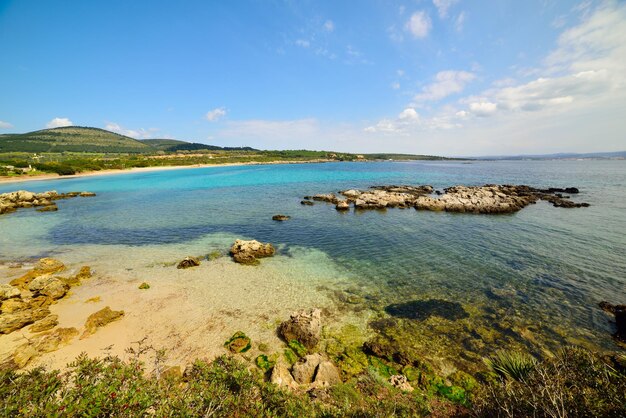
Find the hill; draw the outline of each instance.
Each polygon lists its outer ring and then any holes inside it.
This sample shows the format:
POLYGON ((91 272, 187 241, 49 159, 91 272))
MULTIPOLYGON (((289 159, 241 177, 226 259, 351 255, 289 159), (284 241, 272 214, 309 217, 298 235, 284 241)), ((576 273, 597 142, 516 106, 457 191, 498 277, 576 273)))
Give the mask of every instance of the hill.
POLYGON ((259 150, 249 147, 223 147, 199 143, 193 143, 179 140, 165 139, 147 139, 141 141, 159 150, 167 152, 190 151, 208 150, 211 151, 257 151, 259 150))
POLYGON ((28 152, 32 153, 55 152, 78 152, 101 153, 144 153, 156 151, 150 145, 126 136, 96 128, 72 126, 41 130, 22 134, 8 134, 0 135, 0 152, 28 152))

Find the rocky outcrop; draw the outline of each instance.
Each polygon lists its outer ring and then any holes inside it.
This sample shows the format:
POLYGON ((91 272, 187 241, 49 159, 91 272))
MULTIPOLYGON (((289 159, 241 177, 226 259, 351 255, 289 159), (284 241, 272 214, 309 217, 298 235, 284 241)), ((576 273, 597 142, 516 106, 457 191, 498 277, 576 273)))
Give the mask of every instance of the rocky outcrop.
POLYGON ((231 338, 225 342, 224 347, 228 349, 231 353, 242 353, 248 351, 251 347, 251 339, 245 335, 242 331, 237 331, 231 338))
POLYGON ((616 328, 617 328, 614 338, 622 343, 626 343, 626 305, 613 305, 608 302, 604 301, 599 304, 600 308, 606 312, 614 315, 615 319, 616 328))
POLYGON ((277 221, 286 221, 290 219, 291 217, 287 215, 277 214, 272 217, 272 220, 277 221))
POLYGON ((200 260, 195 257, 189 256, 184 259, 178 263, 177 268, 178 269, 186 269, 191 267, 195 267, 200 265, 200 260))
POLYGON ((69 289, 69 286, 59 279, 54 277, 46 276, 42 276, 36 278, 31 281, 28 288, 32 293, 34 297, 41 296, 45 296, 54 300, 62 298, 66 294, 69 289))
POLYGON ((23 290, 27 290, 30 282, 35 278, 40 276, 53 274, 65 270, 65 265, 58 260, 51 258, 41 258, 33 268, 24 275, 11 281, 9 284, 17 287, 23 290))
POLYGON ((351 203, 357 209, 414 208, 420 210, 491 214, 510 213, 518 211, 527 206, 541 200, 547 201, 556 207, 569 208, 588 207, 589 203, 579 203, 571 201, 568 197, 561 194, 563 192, 574 194, 579 192, 577 188, 556 188, 540 189, 522 185, 455 186, 444 189, 443 194, 439 191, 433 196, 434 190, 432 186, 391 186, 374 186, 364 191, 352 189, 338 192, 347 199, 342 200, 333 194, 322 194, 314 195, 311 199, 335 204, 337 210, 348 210, 351 203))
POLYGON ((55 191, 49 191, 41 193, 35 193, 23 190, 12 192, 0 194, 0 214, 10 213, 22 208, 41 207, 37 210, 41 212, 58 210, 57 206, 54 202, 55 200, 66 199, 81 196, 86 197, 95 196, 95 193, 89 192, 79 192, 59 193, 55 191))
POLYGON ((275 384, 282 388, 293 390, 297 389, 298 386, 290 372, 289 365, 282 361, 278 361, 274 366, 272 370, 270 379, 271 383, 275 384))
POLYGON ((291 371, 289 370, 289 366, 283 362, 278 362, 272 370, 270 381, 286 389, 294 389, 301 388, 306 390, 318 388, 327 387, 341 383, 341 379, 339 371, 334 364, 319 353, 315 353, 306 356, 292 366, 291 371))
POLYGON ((23 309, 18 309, 7 312, 5 312, 4 307, 1 315, 0 313, 0 333, 5 334, 11 333, 35 322, 49 315, 50 311, 47 307, 33 308, 29 305, 25 304, 23 309))
POLYGON ((269 243, 262 243, 256 240, 246 241, 237 239, 230 249, 230 253, 234 261, 243 264, 251 265, 258 264, 258 258, 270 257, 275 254, 275 248, 269 243))
POLYGON ((310 349, 315 347, 319 342, 321 338, 321 312, 318 308, 308 312, 303 311, 295 313, 291 315, 290 319, 284 322, 279 326, 278 331, 279 335, 287 342, 295 340, 310 349))
POLYGON ((16 298, 20 298, 21 293, 19 289, 15 287, 8 284, 0 284, 0 302, 1 302, 7 299, 16 298))
POLYGON ((58 325, 58 315, 52 314, 40 320, 35 323, 29 327, 29 331, 35 333, 46 331, 50 330, 58 325))
POLYGON ((83 339, 95 333, 97 329, 106 325, 114 321, 121 319, 125 315, 124 311, 114 311, 108 306, 92 314, 87 318, 85 325, 85 330, 79 339, 83 339))

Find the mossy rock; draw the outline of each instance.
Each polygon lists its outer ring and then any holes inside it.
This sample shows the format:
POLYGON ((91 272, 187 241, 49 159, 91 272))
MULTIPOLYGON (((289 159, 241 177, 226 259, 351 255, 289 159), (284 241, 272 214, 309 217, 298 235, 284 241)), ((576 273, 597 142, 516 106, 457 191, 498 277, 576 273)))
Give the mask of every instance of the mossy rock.
POLYGON ((447 385, 443 384, 435 385, 437 393, 441 396, 455 403, 463 405, 467 405, 469 402, 468 396, 466 390, 460 387, 452 385, 452 386, 447 385))
POLYGON ((265 343, 259 343, 258 346, 259 351, 264 352, 268 352, 269 350, 269 346, 265 343))
POLYGON ((307 355, 308 351, 306 347, 298 341, 296 340, 290 340, 288 344, 289 346, 298 357, 303 357, 307 355))
POLYGON ((468 391, 470 391, 477 387, 478 384, 475 378, 469 374, 460 370, 458 370, 447 377, 448 379, 453 385, 458 386, 468 391))
POLYGON ((150 285, 148 283, 144 282, 140 284, 138 288, 142 290, 146 290, 150 288, 150 285))
POLYGON ((390 378, 393 374, 394 376, 400 373, 393 367, 386 364, 376 357, 370 356, 369 359, 369 365, 372 370, 377 374, 386 379, 390 378))
POLYGON ((369 363, 367 355, 357 348, 350 347, 346 349, 339 359, 338 362, 339 367, 345 376, 350 377, 358 375, 362 372, 367 368, 369 363))
POLYGON ((292 349, 288 348, 287 347, 284 351, 283 355, 287 362, 291 365, 295 364, 298 360, 298 356, 296 354, 292 349))
POLYGON ((251 342, 250 338, 245 335, 245 333, 238 331, 228 340, 223 344, 227 349, 233 353, 243 353, 248 351, 251 347, 251 342))
POLYGON ((257 356, 255 360, 256 365, 262 370, 266 372, 273 368, 275 362, 268 358, 268 356, 264 354, 260 354, 262 355, 257 356))

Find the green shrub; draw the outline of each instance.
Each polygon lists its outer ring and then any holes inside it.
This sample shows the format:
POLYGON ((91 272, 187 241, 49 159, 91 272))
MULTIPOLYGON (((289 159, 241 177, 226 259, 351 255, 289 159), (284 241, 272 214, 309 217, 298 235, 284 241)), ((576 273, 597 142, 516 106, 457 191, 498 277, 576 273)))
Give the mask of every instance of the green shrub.
POLYGON ((501 377, 507 379, 511 379, 521 381, 533 370, 537 363, 533 357, 525 353, 514 351, 499 351, 493 358, 484 360, 487 366, 501 377))

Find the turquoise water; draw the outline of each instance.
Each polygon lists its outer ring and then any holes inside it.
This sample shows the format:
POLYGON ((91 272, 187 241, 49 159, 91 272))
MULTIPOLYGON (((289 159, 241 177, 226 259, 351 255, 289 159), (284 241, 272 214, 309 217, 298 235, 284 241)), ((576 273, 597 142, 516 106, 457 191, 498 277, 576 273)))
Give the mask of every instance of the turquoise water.
POLYGON ((26 209, 0 218, 0 260, 19 259, 55 254, 87 244, 108 244, 138 246, 161 244, 179 245, 195 239, 227 234, 280 244, 280 254, 290 256, 293 248, 311 248, 328 254, 333 263, 353 279, 355 292, 365 299, 365 308, 381 314, 388 304, 427 299, 443 299, 461 304, 470 315, 470 319, 422 329, 424 333, 443 331, 451 347, 458 342, 467 350, 487 351, 497 345, 523 345, 534 351, 552 350, 565 343, 578 343, 606 349, 617 349, 610 336, 612 326, 596 304, 602 300, 626 304, 626 161, 501 161, 497 162, 419 162, 339 163, 201 168, 55 180, 0 185, 0 193, 17 189, 97 192, 97 198, 78 198, 59 202, 59 212, 41 213, 26 209), (429 184, 441 188, 458 184, 478 185, 487 183, 526 184, 539 187, 577 187, 582 191, 572 199, 591 203, 590 208, 560 209, 541 202, 512 215, 485 215, 418 212, 413 209, 340 213, 322 202, 311 207, 299 205, 304 195, 384 184, 429 184), (270 219, 277 212, 293 216, 290 221, 279 223, 270 219), (484 327, 498 330, 499 335, 485 335, 484 327))

